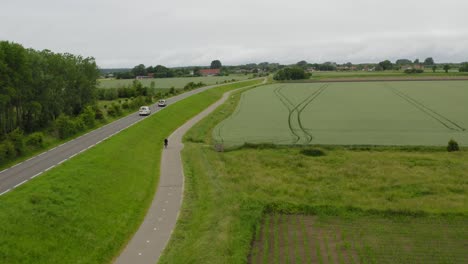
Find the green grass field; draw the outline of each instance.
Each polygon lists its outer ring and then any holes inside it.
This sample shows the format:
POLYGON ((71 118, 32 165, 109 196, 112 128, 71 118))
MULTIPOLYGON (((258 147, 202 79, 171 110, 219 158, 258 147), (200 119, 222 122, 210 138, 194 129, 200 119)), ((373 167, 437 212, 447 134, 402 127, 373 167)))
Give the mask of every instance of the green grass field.
POLYGON ((227 85, 205 91, 170 106, 145 120, 127 129, 98 145, 0 197, 0 263, 108 263, 119 253, 141 222, 154 194, 158 180, 163 139, 182 124, 212 103, 219 99, 224 92, 234 89, 260 83, 260 79, 227 85))
POLYGON ((468 81, 448 81, 412 82, 369 82, 293 84, 289 83, 277 84, 261 87, 244 93, 238 107, 234 114, 218 125, 214 132, 214 138, 228 146, 241 145, 245 142, 255 143, 296 144, 367 145, 422 145, 443 146, 452 138, 458 141, 460 145, 468 146, 468 109, 465 104, 468 100, 468 81))
MULTIPOLYGON (((185 88, 183 87, 190 82, 196 82, 194 83, 202 82, 207 85, 220 84, 226 81, 230 81, 234 79, 238 81, 245 80, 251 77, 251 75, 230 75, 228 76, 223 76, 201 77, 188 77, 166 78, 162 78, 146 79, 138 80, 145 86, 150 87, 150 83, 154 81, 156 88, 169 88, 173 87, 177 89, 185 88)), ((119 87, 131 85, 134 79, 100 79, 98 88, 119 88, 119 87)))
POLYGON ((351 150, 336 146, 324 148, 325 156, 315 157, 303 155, 301 147, 243 148, 226 152, 217 152, 213 150, 211 134, 216 124, 228 117, 235 110, 241 95, 236 93, 223 105, 188 132, 183 155, 186 181, 183 207, 177 226, 169 245, 161 259, 161 263, 244 263, 248 261, 255 263, 253 256, 262 255, 260 263, 283 263, 281 259, 288 258, 298 261, 320 256, 314 263, 334 263, 333 246, 352 247, 346 252, 357 255, 355 262, 339 261, 335 263, 461 263, 466 262, 468 256, 466 252, 468 215, 468 183, 465 176, 468 169, 468 152, 448 153, 442 147, 411 148, 387 147, 351 150), (324 234, 318 239, 312 234, 306 238, 299 236, 307 230, 306 224, 288 224, 288 230, 292 230, 290 235, 282 236, 278 215, 298 215, 308 215, 324 234), (302 256, 304 248, 319 240, 324 242, 314 255, 302 256), (273 228, 265 236, 263 227, 266 223, 273 228), (339 235, 343 237, 341 244, 332 241, 339 235), (284 251, 284 245, 292 245, 288 251, 284 251), (257 239, 262 246, 257 247, 257 239), (337 232, 337 225, 342 231, 337 232))

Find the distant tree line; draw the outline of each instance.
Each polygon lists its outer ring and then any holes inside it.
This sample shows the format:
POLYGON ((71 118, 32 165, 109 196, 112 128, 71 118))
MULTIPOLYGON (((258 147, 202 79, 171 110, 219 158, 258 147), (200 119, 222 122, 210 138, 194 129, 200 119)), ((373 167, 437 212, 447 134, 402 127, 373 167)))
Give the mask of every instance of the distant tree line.
POLYGON ((94 59, 90 57, 86 58, 66 53, 54 53, 48 50, 38 51, 31 49, 26 49, 19 44, 0 40, 0 164, 22 155, 32 149, 42 148, 44 143, 44 131, 60 138, 64 138, 72 133, 94 126, 94 121, 99 116, 94 107, 96 99, 96 88, 99 72, 94 59))

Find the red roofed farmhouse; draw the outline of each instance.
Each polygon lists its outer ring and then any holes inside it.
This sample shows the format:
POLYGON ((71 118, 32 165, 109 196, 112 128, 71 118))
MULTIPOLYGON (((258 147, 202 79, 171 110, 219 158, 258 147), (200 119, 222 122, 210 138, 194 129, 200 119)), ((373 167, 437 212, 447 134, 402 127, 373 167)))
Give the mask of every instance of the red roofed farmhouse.
POLYGON ((206 76, 212 76, 219 75, 220 73, 220 69, 200 69, 199 72, 201 75, 206 76))

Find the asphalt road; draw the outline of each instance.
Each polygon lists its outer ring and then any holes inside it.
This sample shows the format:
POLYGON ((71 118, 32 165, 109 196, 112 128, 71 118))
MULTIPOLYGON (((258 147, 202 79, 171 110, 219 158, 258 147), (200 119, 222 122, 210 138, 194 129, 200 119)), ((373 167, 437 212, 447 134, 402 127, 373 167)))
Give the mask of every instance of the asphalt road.
MULTIPOLYGON (((56 147, 42 153, 23 162, 17 164, 0 172, 0 196, 27 182, 31 179, 38 176, 73 157, 100 143, 104 140, 112 136, 146 118, 145 116, 140 116, 136 112, 129 115, 90 132, 56 147)), ((212 85, 187 92, 173 97, 166 100, 168 106, 174 103, 184 99, 190 96, 220 85, 212 85)), ((157 106, 157 104, 152 104, 151 109, 153 114, 164 109, 157 106)))

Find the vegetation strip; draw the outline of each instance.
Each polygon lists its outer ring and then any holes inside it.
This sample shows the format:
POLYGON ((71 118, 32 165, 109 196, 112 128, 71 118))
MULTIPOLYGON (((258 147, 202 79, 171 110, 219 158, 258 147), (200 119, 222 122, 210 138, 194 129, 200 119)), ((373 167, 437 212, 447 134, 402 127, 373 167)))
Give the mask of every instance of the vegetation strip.
POLYGON ((96 263, 109 262, 123 246, 139 225, 152 198, 158 179, 162 140, 176 128, 213 102, 219 99, 224 92, 241 87, 256 84, 258 80, 240 82, 208 90, 170 106, 165 110, 122 132, 90 150, 46 173, 43 177, 36 177, 27 184, 0 197, 0 263, 50 263, 77 262, 96 263))

